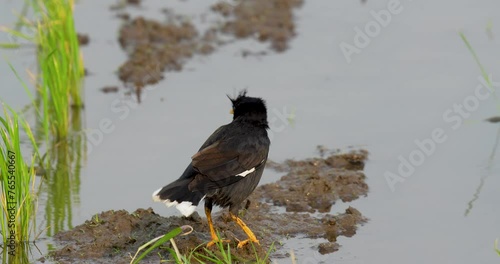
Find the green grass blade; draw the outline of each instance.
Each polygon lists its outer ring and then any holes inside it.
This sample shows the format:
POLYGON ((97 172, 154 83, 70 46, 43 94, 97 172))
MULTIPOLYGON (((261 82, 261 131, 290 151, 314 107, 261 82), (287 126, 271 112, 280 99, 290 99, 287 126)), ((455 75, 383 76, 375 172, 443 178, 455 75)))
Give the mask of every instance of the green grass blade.
POLYGON ((7 49, 17 49, 21 47, 21 45, 16 43, 0 43, 0 48, 7 49))
POLYGON ((136 264, 149 254, 151 251, 160 246, 171 239, 182 233, 182 231, 181 227, 177 227, 165 235, 161 238, 157 240, 154 244, 141 254, 137 259, 133 260, 132 264, 136 264))
POLYGON ((496 239, 495 242, 495 246, 494 247, 496 252, 500 257, 500 250, 498 246, 498 239, 496 239))
POLYGON ((33 41, 33 37, 32 37, 21 32, 20 31, 14 30, 4 26, 0 26, 0 31, 2 31, 16 37, 24 39, 29 41, 33 41))
MULTIPOLYGON (((11 70, 15 75, 17 79, 21 84, 28 95, 31 101, 34 102, 35 100, 34 96, 33 95, 27 85, 20 76, 16 69, 14 67, 10 62, 7 62, 11 70)), ((36 104, 33 103, 33 105, 35 109, 37 114, 40 115, 41 113, 36 105, 36 104)))
POLYGON ((466 37, 464 33, 460 31, 459 34, 465 44, 472 55, 475 61, 479 67, 482 75, 484 79, 487 83, 489 86, 488 88, 492 89, 492 84, 487 72, 486 71, 479 59, 479 58, 466 37))
POLYGON ((0 216, 0 224, 1 232, 4 244, 8 243, 19 245, 30 240, 30 234, 33 229, 34 213, 34 204, 36 200, 33 188, 35 179, 34 172, 34 160, 36 156, 32 158, 31 163, 26 163, 23 158, 20 143, 20 123, 24 128, 29 128, 25 122, 14 110, 7 105, 3 103, 4 117, 0 117, 0 189, 1 193, 0 197, 2 210, 0 216))

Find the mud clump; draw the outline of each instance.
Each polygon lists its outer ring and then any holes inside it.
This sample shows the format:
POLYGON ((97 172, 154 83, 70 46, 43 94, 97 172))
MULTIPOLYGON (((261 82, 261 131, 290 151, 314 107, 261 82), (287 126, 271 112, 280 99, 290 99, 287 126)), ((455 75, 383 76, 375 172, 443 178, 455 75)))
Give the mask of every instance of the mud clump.
POLYGON ((271 162, 269 166, 283 172, 288 170, 288 173, 275 183, 263 185, 256 190, 257 195, 276 206, 284 206, 287 212, 329 212, 333 204, 338 200, 345 202, 351 201, 367 194, 368 190, 368 186, 365 181, 365 176, 363 172, 358 171, 364 169, 364 163, 367 157, 367 151, 354 151, 347 154, 332 155, 326 158, 317 158, 300 161, 287 160, 282 164, 278 164, 271 162))
POLYGON ((104 93, 114 93, 118 92, 119 88, 118 86, 106 86, 99 89, 104 93))
MULTIPOLYGON (((358 226, 367 220, 360 212, 352 207, 347 208, 344 213, 334 215, 326 212, 338 200, 350 201, 368 192, 363 173, 352 169, 354 164, 360 165, 365 162, 368 153, 359 151, 347 154, 296 161, 289 160, 282 163, 269 162, 268 167, 280 169, 288 173, 275 183, 262 185, 250 196, 245 209, 239 214, 260 241, 260 246, 247 245, 241 249, 236 248, 238 240, 246 239, 245 233, 231 219, 225 209, 213 215, 215 227, 223 238, 230 240, 232 257, 235 263, 246 263, 255 261, 256 253, 262 260, 272 244, 279 249, 281 242, 286 243, 286 238, 298 236, 310 238, 322 238, 315 247, 322 254, 338 251, 340 246, 337 242, 337 236, 351 237, 355 234, 358 226), (286 212, 279 212, 278 207, 286 207, 286 212), (321 214, 309 214, 317 211, 326 213, 321 214)), ((194 230, 190 235, 178 236, 174 240, 181 254, 188 257, 191 253, 199 258, 207 254, 202 245, 211 239, 207 222, 196 213, 189 217, 161 217, 150 209, 139 209, 131 214, 123 210, 103 212, 71 230, 58 233, 54 238, 59 248, 51 253, 49 258, 62 263, 125 263, 129 263, 138 248, 155 237, 162 235, 179 226, 190 225, 194 230)), ((162 248, 153 250, 142 263, 154 263, 173 258, 167 249, 172 246, 167 242, 162 248)), ((211 251, 217 252, 216 246, 211 251)))
POLYGON ((321 254, 327 254, 332 253, 339 250, 339 246, 337 243, 327 242, 325 243, 321 243, 318 247, 318 252, 321 254))
POLYGON ((119 37, 119 42, 122 48, 129 54, 129 58, 124 64, 120 66, 118 73, 119 77, 123 82, 132 84, 138 87, 143 87, 148 84, 154 84, 163 79, 163 71, 179 71, 187 58, 191 57, 194 53, 198 52, 197 39, 198 33, 194 26, 188 22, 175 22, 164 24, 151 20, 146 19, 141 16, 125 23, 120 30, 119 37))
POLYGON ((86 34, 77 33, 77 39, 80 46, 85 46, 89 44, 90 40, 89 36, 86 34))
POLYGON ((193 24, 188 21, 184 21, 174 14, 170 14, 171 17, 166 24, 140 17, 124 21, 119 33, 119 42, 123 50, 127 52, 128 56, 128 60, 119 67, 118 75, 125 85, 134 89, 139 103, 141 100, 141 91, 144 86, 157 83, 164 78, 164 72, 169 71, 181 71, 183 66, 187 60, 196 54, 205 55, 209 54, 215 50, 214 45, 216 39, 213 35, 213 31, 210 30, 201 36, 193 24))
POLYGON ((118 0, 114 5, 113 3, 110 7, 110 10, 119 10, 123 9, 127 6, 132 6, 139 7, 141 4, 142 0, 118 0))
POLYGON ((212 10, 219 13, 228 19, 221 28, 222 32, 231 34, 238 38, 244 38, 253 37, 262 42, 271 41, 271 46, 275 51, 282 52, 288 48, 288 42, 295 34, 295 26, 293 13, 293 9, 302 6, 303 0, 254 0, 250 1, 246 0, 236 2, 235 6, 226 1, 218 3, 212 6, 212 10))

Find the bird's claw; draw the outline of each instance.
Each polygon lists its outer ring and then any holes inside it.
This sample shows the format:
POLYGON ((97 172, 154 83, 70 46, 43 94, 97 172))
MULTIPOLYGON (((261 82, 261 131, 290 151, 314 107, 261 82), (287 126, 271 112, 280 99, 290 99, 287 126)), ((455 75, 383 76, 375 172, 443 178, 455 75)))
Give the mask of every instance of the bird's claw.
POLYGON ((258 245, 260 245, 259 241, 256 238, 255 240, 249 239, 245 239, 247 240, 238 241, 238 243, 237 248, 241 249, 242 248, 247 244, 249 243, 247 242, 252 242, 258 245))
POLYGON ((206 247, 210 247, 217 243, 229 243, 230 241, 231 240, 220 239, 216 238, 218 239, 213 239, 213 240, 207 243, 206 247))

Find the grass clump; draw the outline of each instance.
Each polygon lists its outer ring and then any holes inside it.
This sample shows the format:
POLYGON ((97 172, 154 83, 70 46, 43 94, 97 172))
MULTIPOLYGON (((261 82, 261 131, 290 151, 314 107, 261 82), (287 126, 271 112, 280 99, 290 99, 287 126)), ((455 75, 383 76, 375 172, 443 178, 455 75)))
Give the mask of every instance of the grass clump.
MULTIPOLYGON (((85 73, 73 16, 74 0, 26 0, 20 17, 14 28, 0 26, 0 30, 9 34, 15 39, 23 39, 35 45, 38 64, 38 71, 36 75, 36 89, 37 93, 36 100, 32 98, 47 142, 53 136, 58 140, 63 139, 70 133, 71 113, 73 108, 83 108, 82 79, 85 73), (31 8, 34 12, 35 20, 26 19, 27 10, 31 8), (29 28, 32 34, 27 34, 22 32, 23 27, 29 28)), ((9 49, 16 49, 23 46, 14 42, 12 43, 0 43, 0 48, 9 49)))
MULTIPOLYGON (((34 162, 37 155, 32 155, 30 164, 24 161, 20 144, 21 144, 20 131, 22 127, 30 140, 34 143, 34 137, 29 126, 26 121, 19 117, 17 113, 7 106, 4 106, 4 117, 0 117, 0 197, 1 203, 0 226, 2 239, 4 244, 8 250, 8 254, 12 256, 19 255, 20 245, 30 241, 30 234, 34 233, 35 223, 35 205, 36 201, 35 186, 35 175, 34 162)), ((36 149, 34 153, 39 153, 36 149)))
MULTIPOLYGON (((229 243, 225 245, 218 232, 219 241, 215 243, 215 248, 207 248, 205 243, 199 245, 186 254, 181 254, 177 247, 174 238, 179 235, 187 235, 193 231, 192 226, 185 226, 176 228, 165 235, 156 238, 141 246, 129 264, 137 264, 155 249, 164 247, 161 246, 169 240, 173 248, 163 248, 169 252, 176 264, 205 263, 225 264, 240 263, 248 263, 248 260, 243 260, 239 259, 232 254, 232 249, 229 243), (137 257, 138 253, 147 247, 147 250, 137 257), (189 231, 184 231, 189 229, 189 231)), ((260 264, 269 263, 269 257, 274 248, 274 243, 273 243, 263 258, 259 257, 257 250, 253 244, 251 244, 256 258, 250 262, 260 264)), ((163 262, 167 260, 162 260, 163 262)))
MULTIPOLYGON (((26 0, 22 13, 16 26, 12 29, 0 26, 0 30, 8 33, 17 39, 24 39, 34 44, 37 57, 38 69, 37 74, 30 74, 34 79, 36 94, 32 96, 29 88, 10 64, 9 65, 32 101, 36 114, 36 142, 30 130, 29 134, 36 154, 41 141, 45 140, 46 155, 36 155, 38 164, 44 173, 44 184, 40 190, 42 195, 46 194, 47 233, 51 235, 67 227, 71 227, 72 216, 72 202, 79 202, 79 191, 80 181, 79 177, 82 158, 85 154, 85 138, 82 132, 82 114, 83 102, 81 81, 84 74, 83 62, 75 29, 73 14, 74 0, 26 0), (35 16, 34 20, 26 18, 27 9, 31 8, 35 16), (22 33, 22 26, 31 29, 29 34, 22 33)), ((18 48, 22 46, 15 43, 1 44, 0 48, 18 48)), ((6 147, 1 150, 10 151, 12 147, 6 147)), ((5 234, 9 234, 9 230, 1 229, 5 234)), ((30 219, 22 215, 21 219, 30 219)), ((5 152, 6 158, 10 152, 5 152)), ((30 230, 23 227, 23 231, 30 230)))
POLYGON ((43 123, 46 134, 50 132, 58 138, 63 138, 67 136, 69 131, 71 110, 72 107, 83 107, 83 102, 81 92, 81 80, 84 74, 83 62, 75 29, 73 14, 73 8, 74 4, 72 0, 33 0, 33 9, 40 19, 36 25, 37 30, 36 41, 38 45, 37 55, 39 68, 39 81, 37 89, 41 98, 41 102, 43 106, 43 123))

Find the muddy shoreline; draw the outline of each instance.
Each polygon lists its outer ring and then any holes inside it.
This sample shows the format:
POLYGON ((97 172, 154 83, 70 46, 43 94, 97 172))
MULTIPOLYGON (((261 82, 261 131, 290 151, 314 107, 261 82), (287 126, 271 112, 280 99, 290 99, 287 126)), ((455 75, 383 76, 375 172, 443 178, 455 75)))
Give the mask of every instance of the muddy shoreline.
MULTIPOLYGON (((338 236, 350 237, 355 235, 357 228, 368 220, 356 208, 350 207, 342 213, 333 215, 328 213, 337 200, 348 202, 367 195, 368 187, 364 181, 365 177, 362 171, 368 155, 366 151, 354 151, 347 154, 335 154, 322 158, 313 158, 299 161, 289 160, 282 163, 269 162, 268 169, 280 170, 284 175, 276 182, 259 186, 249 199, 246 210, 240 211, 240 216, 255 233, 262 245, 253 247, 249 244, 242 249, 236 249, 237 239, 246 239, 245 235, 240 228, 231 221, 225 209, 214 215, 215 227, 223 237, 230 240, 233 256, 239 263, 254 262, 256 252, 262 259, 272 244, 277 250, 286 243, 287 238, 299 236, 310 238, 321 238, 314 246, 319 253, 325 254, 337 251, 340 247, 337 241, 338 236)), ((181 253, 188 255, 193 251, 204 255, 203 245, 211 239, 205 217, 201 217, 196 213, 187 218, 178 216, 162 217, 151 209, 138 209, 131 213, 124 210, 113 210, 100 213, 71 230, 58 233, 54 237, 58 249, 49 254, 47 258, 62 263, 129 263, 137 248, 154 238, 164 234, 176 227, 187 225, 193 226, 194 231, 189 235, 176 237, 175 241, 181 253)), ((157 263, 161 260, 171 259, 167 248, 154 250, 143 263, 157 263)), ((275 258, 286 257, 282 255, 270 255, 275 258)), ((166 243, 163 247, 171 247, 170 243, 166 243)))

